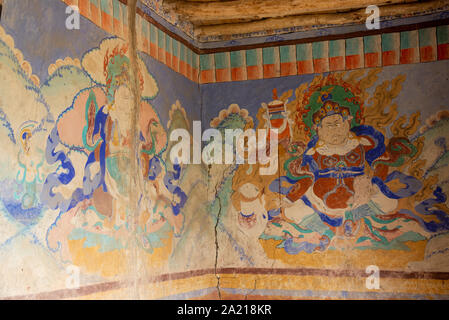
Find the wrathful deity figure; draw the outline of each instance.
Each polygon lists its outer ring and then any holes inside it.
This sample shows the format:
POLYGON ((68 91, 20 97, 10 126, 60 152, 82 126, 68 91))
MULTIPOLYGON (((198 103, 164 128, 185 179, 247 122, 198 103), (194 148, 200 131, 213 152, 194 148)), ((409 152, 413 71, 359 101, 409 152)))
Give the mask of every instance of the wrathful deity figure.
POLYGON ((360 243, 374 241, 388 242, 407 231, 419 229, 419 224, 396 212, 399 199, 413 195, 421 188, 421 182, 398 171, 390 171, 390 164, 416 153, 416 149, 405 137, 392 137, 386 147, 384 135, 372 127, 361 124, 362 120, 362 108, 360 100, 354 96, 347 86, 335 85, 329 85, 317 88, 305 98, 306 102, 303 120, 309 131, 311 138, 307 146, 301 149, 297 147, 294 154, 284 165, 287 175, 275 180, 270 186, 270 190, 276 190, 285 196, 281 205, 282 216, 289 222, 288 228, 282 227, 287 238, 282 245, 286 251, 293 254, 303 251, 310 252, 327 249, 336 235, 353 236, 360 227, 361 220, 369 236, 359 239, 360 243), (385 228, 378 230, 370 227, 369 219, 363 218, 370 218, 385 222, 385 228), (394 192, 388 187, 387 183, 397 179, 406 186, 394 192), (285 184, 292 186, 286 188, 285 184))

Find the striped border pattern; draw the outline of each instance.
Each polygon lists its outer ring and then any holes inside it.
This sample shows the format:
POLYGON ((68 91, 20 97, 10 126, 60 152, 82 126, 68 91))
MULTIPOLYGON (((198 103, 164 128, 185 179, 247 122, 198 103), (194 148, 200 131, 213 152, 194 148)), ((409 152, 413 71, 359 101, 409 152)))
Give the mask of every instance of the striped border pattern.
MULTIPOLYGON (((170 36, 148 21, 142 13, 138 13, 136 21, 137 37, 138 50, 145 53, 164 64, 176 72, 195 82, 199 83, 199 66, 200 62, 199 55, 194 52, 183 44, 170 36)), ((78 6, 81 15, 88 19, 102 29, 109 33, 128 40, 127 6, 123 0, 60 0, 66 4, 78 6)))
POLYGON ((375 35, 345 39, 322 41, 292 45, 288 45, 218 53, 205 54, 200 56, 200 83, 214 83, 218 82, 262 79, 295 75, 318 73, 405 64, 428 62, 449 59, 449 25, 441 26, 408 31, 375 35))
MULTIPOLYGON (((295 75, 308 74, 405 64, 428 62, 449 59, 449 25, 425 28, 416 30, 379 34, 345 39, 320 41, 293 45, 285 45, 203 54, 198 54, 181 42, 168 34, 149 21, 144 13, 139 12, 136 21, 137 27, 138 49, 164 64, 176 72, 199 84, 263 79, 295 75)), ((125 0, 60 0, 69 5, 77 5, 82 15, 107 32, 127 39, 127 6, 125 0)))
POLYGON ((218 82, 262 79, 295 75, 319 73, 396 65, 427 62, 449 59, 449 25, 414 30, 352 38, 281 46, 217 53, 205 54, 200 56, 200 83, 214 83, 218 82))
MULTIPOLYGON (((247 279, 256 276, 268 276, 273 277, 280 276, 299 277, 326 277, 334 280, 338 278, 360 279, 363 283, 367 275, 365 270, 351 269, 353 270, 341 270, 310 268, 220 268, 216 269, 203 269, 173 273, 159 275, 147 278, 141 278, 137 280, 140 286, 158 283, 158 287, 153 285, 149 293, 156 288, 160 288, 162 283, 175 281, 179 280, 195 278, 195 285, 204 286, 200 290, 208 289, 210 285, 215 284, 217 274, 220 275, 222 286, 220 289, 233 289, 230 287, 226 288, 226 285, 232 284, 232 279, 247 279), (200 281, 199 277, 203 277, 204 281, 200 281), (206 276, 212 276, 209 280, 206 276)), ((135 285, 134 281, 111 281, 83 286, 76 289, 63 289, 54 291, 6 297, 0 298, 6 300, 53 299, 64 299, 83 298, 93 294, 104 293, 131 287, 135 285)), ((428 294, 418 292, 429 285, 425 282, 416 282, 425 280, 434 282, 435 287, 439 288, 441 297, 448 298, 448 290, 449 272, 411 272, 388 270, 381 270, 379 275, 381 279, 388 280, 400 280, 403 285, 401 288, 414 287, 415 295, 428 296, 428 294), (411 281, 413 285, 406 286, 407 279, 411 281)), ((173 299, 182 294, 171 285, 170 288, 173 299)), ((390 292, 398 297, 405 295, 407 290, 390 292)), ((364 298, 370 298, 369 293, 369 288, 361 294, 369 294, 364 298)), ((236 280, 245 287, 245 281, 236 280)), ((159 299, 165 296, 147 297, 159 299)), ((351 292, 357 294, 357 291, 344 291, 351 294, 351 292)), ((190 282, 188 289, 194 289, 190 282)), ((274 281, 275 285, 270 287, 278 288, 274 291, 279 289, 274 281)), ((255 289, 251 286, 248 290, 252 291, 255 289)), ((301 294, 298 296, 307 296, 307 294, 301 294)), ((295 296, 287 294, 286 296, 295 296)))

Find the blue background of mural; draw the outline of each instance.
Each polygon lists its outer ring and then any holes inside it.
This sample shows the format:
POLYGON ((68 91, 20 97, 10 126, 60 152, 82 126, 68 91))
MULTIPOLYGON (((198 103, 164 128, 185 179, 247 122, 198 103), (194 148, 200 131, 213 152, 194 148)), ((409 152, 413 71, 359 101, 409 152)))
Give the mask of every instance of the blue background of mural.
MULTIPOLYGON (((367 91, 372 94, 375 88, 384 81, 392 79, 401 74, 406 74, 406 80, 402 83, 402 88, 414 88, 409 90, 403 89, 393 102, 397 103, 399 114, 411 114, 417 111, 421 112, 421 120, 423 121, 439 110, 443 110, 449 100, 449 78, 448 74, 449 66, 447 61, 432 62, 432 69, 427 63, 383 67, 378 79, 367 91), (422 86, 428 81, 438 84, 434 86, 422 86)), ((246 108, 254 118, 262 102, 268 103, 272 100, 272 89, 276 88, 279 95, 293 88, 293 94, 290 100, 294 99, 295 89, 305 82, 311 81, 315 75, 301 75, 269 79, 207 84, 201 86, 201 92, 203 104, 203 122, 208 126, 210 121, 218 115, 219 111, 234 103, 238 103, 241 108, 246 108)))
MULTIPOLYGON (((39 0, 40 5, 36 6, 34 0, 26 0, 14 1, 6 0, 4 4, 3 12, 26 12, 26 19, 18 19, 13 16, 3 15, 1 23, 7 33, 14 37, 16 47, 23 52, 25 60, 29 61, 35 74, 40 78, 42 84, 48 77, 48 66, 63 57, 68 57, 81 59, 84 53, 92 48, 97 47, 102 39, 111 36, 81 15, 80 30, 66 30, 65 21, 68 16, 65 12, 66 5, 62 1, 44 0, 39 0), (34 10, 28 10, 31 6, 34 10)), ((151 102, 158 112, 164 126, 166 126, 171 105, 177 100, 181 101, 182 106, 189 115, 190 120, 200 120, 201 101, 199 95, 199 85, 187 79, 145 54, 141 54, 142 58, 159 85, 159 93, 151 102), (171 88, 182 89, 175 91, 171 88)))

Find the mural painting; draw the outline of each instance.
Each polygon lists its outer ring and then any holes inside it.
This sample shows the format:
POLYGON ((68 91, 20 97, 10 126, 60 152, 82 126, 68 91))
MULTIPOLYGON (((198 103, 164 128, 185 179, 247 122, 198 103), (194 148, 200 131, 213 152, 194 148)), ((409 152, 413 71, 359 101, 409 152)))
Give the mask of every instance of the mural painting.
MULTIPOLYGON (((168 165, 163 154, 167 146, 167 132, 151 102, 158 92, 158 85, 143 62, 139 60, 139 84, 142 95, 141 100, 139 124, 139 162, 141 174, 139 178, 144 190, 139 196, 139 212, 137 229, 131 231, 128 219, 128 205, 130 189, 129 180, 130 105, 131 101, 129 68, 128 43, 118 38, 107 38, 83 55, 82 60, 67 58, 49 66, 49 76, 46 82, 39 86, 39 80, 23 67, 31 68, 14 46, 14 40, 2 31, 3 65, 14 71, 9 77, 3 77, 3 81, 12 83, 24 101, 9 100, 8 90, 4 90, 3 101, 10 101, 2 107, 2 121, 7 153, 3 160, 2 207, 9 225, 19 223, 38 230, 53 220, 46 230, 40 230, 36 240, 63 263, 78 263, 76 253, 81 248, 95 248, 94 252, 103 253, 121 252, 127 249, 131 240, 151 255, 155 248, 167 247, 172 236, 179 236, 183 226, 182 208, 186 202, 186 194, 178 184, 182 170, 178 164, 168 165), (22 104, 32 107, 37 111, 23 110, 22 104), (7 157, 16 152, 16 162, 7 157), (59 91, 64 90, 68 95, 61 96, 59 91)), ((120 262, 121 255, 101 255, 95 259, 118 259, 119 266, 112 270, 98 268, 104 275, 113 275, 124 271, 120 262)), ((178 104, 172 107, 170 122, 176 121, 176 117, 185 116, 185 110, 178 104)))
MULTIPOLYGON (((420 113, 400 114, 393 99, 403 91, 404 74, 377 85, 371 95, 367 90, 377 81, 380 68, 367 71, 347 72, 316 76, 313 80, 285 93, 279 99, 275 88, 272 102, 262 104, 257 113, 257 128, 279 128, 279 172, 273 176, 260 175, 256 165, 247 164, 236 166, 230 170, 233 174, 222 180, 215 174, 211 181, 221 188, 218 194, 225 203, 216 204, 228 219, 229 227, 256 262, 246 257, 247 265, 272 264, 261 247, 271 252, 274 245, 289 255, 333 251, 362 250, 410 251, 409 243, 429 241, 431 247, 435 238, 446 239, 449 226, 448 213, 445 203, 447 190, 445 180, 438 181, 441 176, 428 174, 444 155, 444 134, 445 110, 437 111, 429 122, 438 127, 438 137, 432 137, 429 145, 442 149, 434 153, 438 158, 428 162, 423 153, 428 127, 422 125, 420 113), (224 200, 230 195, 231 201, 224 200)), ((252 118, 245 120, 238 106, 234 105, 212 121, 210 126, 223 127, 254 127, 252 118)), ((443 264, 428 264, 429 268, 445 268, 443 264)), ((420 264, 411 262, 409 268, 420 264)), ((240 260, 245 260, 245 254, 241 254, 240 260)), ((447 257, 438 257, 446 261, 447 257)), ((425 269, 426 263, 420 263, 425 269)))

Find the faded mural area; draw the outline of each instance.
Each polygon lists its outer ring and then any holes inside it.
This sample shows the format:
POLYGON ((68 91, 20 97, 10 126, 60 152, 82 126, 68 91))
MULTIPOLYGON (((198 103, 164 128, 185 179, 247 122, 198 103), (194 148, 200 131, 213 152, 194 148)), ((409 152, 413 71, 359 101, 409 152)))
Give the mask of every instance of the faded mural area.
MULTIPOLYGON (((142 52, 138 56, 140 107, 137 128, 139 174, 134 185, 130 184, 132 103, 129 43, 120 37, 99 37, 96 44, 78 55, 59 57, 47 65, 48 71, 45 76, 34 74, 30 62, 33 52, 23 52, 16 47, 16 39, 0 27, 0 257, 0 297, 28 296, 67 288, 68 266, 77 266, 80 271, 80 285, 120 282, 113 293, 92 293, 94 298, 162 298, 195 290, 213 288, 202 293, 205 297, 221 286, 231 294, 242 293, 237 289, 252 289, 257 283, 267 290, 315 290, 318 298, 333 290, 365 291, 364 280, 342 284, 319 274, 301 280, 285 277, 270 279, 270 272, 261 275, 251 268, 338 270, 364 270, 369 265, 376 265, 382 270, 409 272, 449 272, 449 211, 447 197, 449 193, 449 112, 447 87, 449 60, 425 64, 429 71, 419 80, 421 90, 410 84, 418 81, 413 66, 396 66, 287 77, 271 80, 249 80, 238 89, 235 82, 206 85, 194 84, 142 52), (192 133, 194 120, 201 120, 203 128, 226 129, 278 129, 278 170, 273 175, 260 175, 261 164, 180 164, 170 162, 170 151, 176 143, 168 139, 173 130, 183 128, 192 133), (128 280, 188 272, 181 284, 159 282, 142 285, 138 295, 126 286, 128 280), (239 278, 237 271, 219 276, 224 268, 245 269, 256 278, 239 278), (130 211, 130 196, 138 200, 136 212, 130 211), (426 88, 433 92, 438 88, 445 96, 426 95, 426 88), (413 106, 400 102, 411 96, 417 102, 413 106)), ((448 294, 447 281, 437 287, 430 281, 412 294, 448 294)), ((403 291, 399 282, 387 281, 381 289, 388 292, 403 291)))

